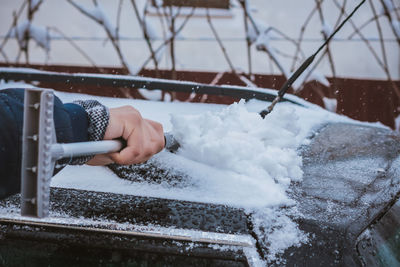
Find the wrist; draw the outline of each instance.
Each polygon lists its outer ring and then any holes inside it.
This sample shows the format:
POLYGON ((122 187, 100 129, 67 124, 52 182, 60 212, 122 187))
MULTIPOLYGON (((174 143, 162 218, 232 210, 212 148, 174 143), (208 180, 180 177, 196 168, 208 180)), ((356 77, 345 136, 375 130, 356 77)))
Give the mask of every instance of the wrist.
POLYGON ((109 123, 110 115, 109 109, 96 100, 88 100, 84 101, 78 100, 73 103, 80 105, 84 109, 87 114, 88 118, 88 137, 89 141, 98 141, 103 140, 107 127, 109 123))
MULTIPOLYGON (((78 100, 73 103, 82 107, 85 111, 87 115, 88 120, 88 124, 87 133, 89 141, 98 141, 103 140, 109 121, 110 116, 109 109, 96 100, 88 100, 84 101, 78 100)), ((80 165, 84 164, 93 158, 95 156, 83 156, 72 159, 68 164, 75 165, 80 165)))

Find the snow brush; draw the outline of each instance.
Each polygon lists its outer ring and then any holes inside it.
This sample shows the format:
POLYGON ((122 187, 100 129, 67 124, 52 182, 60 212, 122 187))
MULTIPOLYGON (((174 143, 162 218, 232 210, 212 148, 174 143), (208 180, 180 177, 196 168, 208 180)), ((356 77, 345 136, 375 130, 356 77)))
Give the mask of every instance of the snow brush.
MULTIPOLYGON (((21 182, 21 215, 26 216, 31 216, 40 218, 48 216, 49 212, 50 192, 50 182, 57 159, 69 158, 87 155, 92 155, 108 153, 120 151, 124 146, 123 141, 113 140, 72 143, 65 144, 57 143, 56 138, 53 116, 54 104, 54 92, 50 89, 38 89, 30 88, 25 90, 24 103, 24 113, 22 143, 21 182)), ((179 147, 179 145, 170 133, 165 133, 165 149, 172 151, 176 151, 179 147)))
POLYGON ((330 41, 335 35, 354 14, 364 3, 367 0, 362 0, 346 18, 342 22, 335 30, 325 41, 317 50, 314 54, 307 58, 303 63, 287 80, 282 86, 279 91, 277 95, 270 105, 259 113, 263 120, 267 114, 271 113, 276 104, 281 100, 287 91, 298 78, 310 65, 314 60, 317 55, 330 41))

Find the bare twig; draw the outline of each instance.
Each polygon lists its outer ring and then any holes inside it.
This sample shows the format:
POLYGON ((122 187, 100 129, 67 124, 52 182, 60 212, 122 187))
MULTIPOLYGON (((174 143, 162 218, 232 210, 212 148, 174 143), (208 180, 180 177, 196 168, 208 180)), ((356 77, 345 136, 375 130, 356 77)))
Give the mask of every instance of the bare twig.
POLYGON ((9 63, 7 55, 4 53, 3 49, 6 44, 8 41, 11 35, 12 30, 16 27, 18 18, 19 18, 23 11, 27 3, 25 0, 20 7, 17 13, 14 12, 13 19, 13 21, 7 33, 0 46, 0 50, 7 63, 9 63))
MULTIPOLYGON (((260 51, 266 52, 269 57, 272 61, 277 67, 285 78, 286 78, 290 75, 289 74, 281 64, 274 54, 270 49, 270 47, 268 47, 262 44, 258 44, 256 48, 260 51)), ((266 30, 267 31, 263 34, 268 34, 266 33, 272 29, 270 28, 266 30)))
MULTIPOLYGON (((354 22, 350 19, 349 22, 352 26, 355 31, 362 41, 364 42, 379 65, 384 71, 386 67, 384 64, 380 59, 376 52, 373 48, 368 39, 366 38, 365 37, 357 27, 354 22)), ((339 0, 333 0, 337 8, 341 9, 341 7, 339 3, 337 1, 339 0)), ((346 15, 347 15, 346 11, 345 14, 346 15)))
POLYGON ((119 0, 118 9, 117 11, 116 26, 115 32, 116 38, 118 41, 119 43, 120 39, 119 33, 120 29, 120 25, 121 13, 123 4, 123 0, 119 0))
MULTIPOLYGON (((353 28, 355 32, 356 32, 366 45, 377 62, 378 64, 383 70, 387 77, 389 81, 391 80, 390 73, 388 69, 388 67, 379 57, 376 52, 373 48, 368 39, 367 40, 357 27, 354 22, 350 19, 349 21, 353 28)), ((393 88, 395 92, 399 99, 400 99, 400 91, 397 85, 393 82, 391 82, 393 88)), ((341 8, 339 3, 335 0, 334 1, 334 5, 335 3, 336 7, 341 8)))
MULTIPOLYGON (((393 11, 397 18, 397 20, 400 20, 400 11, 399 13, 400 9, 395 7, 393 11)), ((394 5, 394 0, 390 0, 393 5, 394 5)))
POLYGON ((87 60, 90 64, 100 72, 102 72, 102 71, 84 50, 81 49, 72 39, 67 36, 59 29, 55 27, 48 28, 59 34, 69 43, 87 60))
POLYGON ((338 26, 341 22, 342 18, 345 14, 345 10, 347 2, 347 0, 344 0, 341 8, 340 11, 339 15, 335 24, 335 28, 338 27, 338 26))
POLYGON ((244 21, 245 30, 246 38, 247 51, 248 67, 248 76, 251 77, 252 75, 252 67, 251 48, 252 42, 251 42, 249 34, 249 29, 247 12, 246 11, 248 7, 247 0, 239 0, 240 4, 242 5, 244 21))
POLYGON ((206 12, 207 21, 213 33, 216 40, 220 47, 227 62, 230 68, 232 73, 236 76, 238 76, 238 75, 227 53, 226 49, 221 40, 211 20, 211 18, 209 12, 209 7, 208 9, 207 7, 206 12))
MULTIPOLYGON (((388 62, 387 59, 385 46, 383 40, 383 36, 381 27, 379 21, 379 19, 377 19, 375 20, 378 33, 379 34, 380 44, 382 52, 383 62, 386 65, 384 66, 388 66, 388 62)), ((377 17, 377 13, 374 5, 371 0, 369 0, 369 5, 370 3, 371 10, 373 13, 374 17, 377 17)), ((388 68, 388 75, 390 78, 390 73, 388 68)))
MULTIPOLYGON (((286 78, 288 77, 288 73, 286 71, 275 56, 270 50, 269 48, 263 45, 262 46, 258 46, 257 48, 259 51, 263 51, 267 53, 267 54, 274 63, 285 77, 286 78)), ((247 9, 244 9, 247 14, 248 18, 252 25, 257 35, 261 34, 260 33, 260 31, 254 19, 250 13, 247 9)), ((266 33, 274 28, 268 28, 264 34, 268 34, 266 33)))
POLYGON ((28 0, 28 7, 27 14, 28 26, 25 30, 23 34, 23 40, 20 45, 20 49, 22 50, 25 55, 25 61, 26 65, 29 65, 29 43, 31 36, 30 28, 34 15, 38 10, 43 1, 44 0, 39 0, 39 1, 35 3, 31 0, 28 0))
MULTIPOLYGON (((387 55, 386 52, 385 45, 383 41, 383 35, 381 27, 379 21, 379 19, 377 19, 376 22, 377 29, 379 34, 383 60, 386 67, 385 70, 388 80, 392 85, 400 101, 400 91, 395 82, 393 82, 389 68, 387 67, 388 65, 387 55)), ((374 16, 377 16, 377 13, 374 5, 372 1, 370 0, 369 1, 370 5, 374 16)))
POLYGON ((9 64, 8 57, 4 51, 2 50, 0 50, 0 53, 3 57, 6 63, 9 64))
POLYGON ((170 47, 171 65, 172 79, 176 79, 177 78, 176 69, 175 47, 175 43, 176 31, 175 24, 177 17, 178 17, 181 10, 181 6, 178 7, 178 10, 175 14, 172 6, 169 6, 169 19, 170 17, 169 24, 169 28, 171 35, 170 47))
MULTIPOLYGON (((172 38, 175 38, 183 29, 186 25, 189 20, 193 15, 195 10, 195 8, 192 8, 191 12, 187 15, 182 23, 175 32, 175 33, 171 35, 168 39, 164 40, 162 44, 158 47, 155 50, 155 54, 159 53, 161 50, 162 49, 171 42, 172 38)), ((142 65, 141 69, 144 69, 147 64, 151 61, 151 57, 148 57, 144 62, 142 65)))
MULTIPOLYGON (((371 23, 380 18, 386 16, 386 14, 378 14, 376 15, 375 15, 366 21, 360 26, 359 25, 358 30, 360 30, 360 31, 370 24, 371 23)), ((351 39, 357 34, 356 33, 355 31, 353 32, 346 38, 351 39)), ((400 10, 400 8, 396 8, 394 9, 400 10)))
MULTIPOLYGON (((332 55, 330 49, 330 45, 329 42, 326 46, 327 53, 329 60, 331 68, 333 78, 336 78, 336 73, 332 55)), ((321 23, 321 25, 325 23, 326 23, 325 20, 322 9, 321 5, 323 1, 324 0, 315 0, 317 7, 321 23)), ((324 31, 322 31, 322 36, 323 34, 324 41, 326 41, 328 37, 327 33, 324 31)))
POLYGON ((297 44, 295 53, 293 58, 294 58, 291 68, 291 71, 294 71, 296 63, 296 59, 299 58, 299 54, 301 53, 301 44, 303 40, 304 34, 307 26, 317 9, 318 8, 314 7, 307 17, 301 28, 300 33, 297 44))
MULTIPOLYGON (((322 61, 326 54, 327 54, 328 50, 325 50, 323 53, 306 74, 304 81, 307 81, 310 76, 315 70, 317 67, 322 61)), ((348 0, 344 0, 343 4, 342 4, 338 18, 336 21, 334 28, 337 28, 338 26, 341 22, 342 17, 345 15, 345 8, 347 1, 348 0)), ((334 97, 334 92, 332 96, 330 91, 329 90, 328 97, 334 97)), ((334 89, 333 91, 336 91, 336 87, 333 83, 334 89)), ((318 93, 321 94, 321 90, 319 88, 318 93)), ((313 86, 314 91, 316 90, 315 86, 313 86)), ((301 91, 302 90, 299 90, 295 92, 297 93, 301 91)), ((304 82, 302 86, 304 86, 304 82)), ((335 84, 335 79, 334 82, 335 84)))
POLYGON ((141 26, 142 32, 149 50, 155 67, 156 75, 158 78, 159 76, 159 74, 158 61, 151 42, 150 37, 148 33, 147 28, 144 17, 142 19, 138 10, 135 0, 131 0, 132 5, 134 9, 135 13, 136 16, 140 26, 141 26))
MULTIPOLYGON (((328 59, 329 61, 332 74, 333 82, 334 89, 335 89, 336 73, 335 66, 330 48, 330 44, 328 43, 326 46, 326 54, 328 55, 328 59)), ((324 16, 321 5, 323 1, 324 0, 315 0, 317 8, 321 23, 321 25, 326 24, 324 16)), ((328 35, 323 29, 322 34, 325 42, 327 40, 328 36, 328 35)))
POLYGON ((36 5, 32 6, 32 1, 30 0, 31 4, 30 8, 31 10, 31 14, 33 15, 37 10, 38 12, 38 10, 40 6, 43 2, 43 0, 38 0, 40 1, 36 2, 36 5))
MULTIPOLYGON (((79 11, 99 24, 102 25, 108 37, 117 53, 118 56, 124 69, 130 73, 133 74, 129 66, 123 54, 119 45, 118 36, 115 36, 110 30, 104 23, 104 21, 94 16, 89 12, 81 7, 81 6, 77 4, 72 0, 66 0, 72 5, 79 11)), ((98 4, 96 0, 93 0, 94 5, 98 8, 98 4)))
POLYGON ((400 46, 400 35, 396 30, 393 24, 393 19, 390 13, 390 12, 387 7, 383 0, 380 0, 382 5, 384 9, 384 11, 386 16, 389 21, 389 23, 394 35, 395 36, 398 43, 400 46))
MULTIPOLYGON (((159 18, 162 29, 163 38, 164 40, 167 39, 166 34, 166 22, 164 20, 165 18, 163 14, 161 13, 160 8, 157 4, 156 6, 156 11, 158 19, 159 18)), ((147 0, 150 1, 152 0, 147 0)))
POLYGON ((19 64, 19 61, 22 54, 22 50, 20 48, 16 57, 16 61, 15 59, 16 64, 19 64))

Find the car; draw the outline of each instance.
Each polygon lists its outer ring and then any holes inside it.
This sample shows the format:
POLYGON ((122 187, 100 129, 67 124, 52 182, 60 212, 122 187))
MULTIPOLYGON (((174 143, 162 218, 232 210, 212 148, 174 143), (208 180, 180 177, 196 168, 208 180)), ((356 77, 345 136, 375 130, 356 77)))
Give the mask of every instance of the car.
MULTIPOLYGON (((323 121, 313 125, 312 131, 308 131, 307 141, 298 146, 297 153, 301 155, 303 176, 301 180, 291 182, 287 190, 289 196, 297 204, 279 206, 277 210, 297 224, 306 239, 280 251, 275 255, 271 253, 271 237, 280 224, 256 224, 254 215, 245 208, 224 204, 112 192, 64 186, 60 183, 51 189, 50 216, 42 219, 26 217, 19 215, 20 198, 18 194, 0 202, 0 261, 2 265, 61 266, 79 265, 92 266, 261 266, 395 266, 400 265, 400 134, 380 125, 362 123, 344 119, 323 121)), ((46 79, 59 82, 76 81, 111 85, 110 79, 114 79, 116 87, 141 82, 151 89, 166 88, 189 92, 193 90, 200 93, 216 93, 212 89, 217 88, 216 94, 225 94, 237 98, 255 98, 270 101, 274 98, 274 92, 266 90, 223 86, 212 86, 174 81, 106 75, 70 74, 20 70, 2 68, 0 72, 0 78, 9 80, 42 81, 46 79)), ((135 178, 151 184, 159 184, 165 181, 172 187, 178 185, 184 176, 171 172, 164 166, 150 162, 143 165, 126 167, 128 171, 136 173, 135 178)), ((286 105, 300 106, 307 112, 316 108, 293 96, 287 96, 286 105)), ((79 174, 81 168, 68 176, 79 174)))

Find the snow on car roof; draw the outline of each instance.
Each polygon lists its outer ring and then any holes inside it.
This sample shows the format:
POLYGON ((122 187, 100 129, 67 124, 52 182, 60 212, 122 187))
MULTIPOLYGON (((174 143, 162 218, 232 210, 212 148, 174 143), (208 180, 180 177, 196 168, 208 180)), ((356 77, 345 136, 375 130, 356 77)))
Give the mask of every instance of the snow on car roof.
POLYGON ((172 132, 183 147, 175 154, 164 151, 153 157, 147 164, 167 170, 169 174, 175 174, 183 178, 172 183, 167 179, 159 183, 154 183, 143 180, 134 181, 121 179, 106 167, 78 166, 68 166, 53 178, 52 187, 70 188, 181 200, 220 204, 243 208, 254 217, 257 224, 270 224, 275 218, 274 229, 270 234, 271 245, 269 258, 289 247, 307 241, 307 235, 299 230, 297 224, 279 210, 281 206, 295 207, 296 203, 286 193, 290 183, 300 181, 302 177, 302 160, 297 150, 302 144, 307 144, 312 133, 323 125, 331 122, 361 123, 333 113, 311 104, 303 107, 289 103, 280 103, 274 111, 263 120, 258 114, 268 103, 255 100, 236 103, 230 106, 214 104, 146 101, 142 100, 112 98, 57 92, 63 103, 79 99, 96 99, 111 108, 123 105, 131 105, 138 109, 144 117, 161 122, 165 131, 172 132))
POLYGON ((139 195, 215 203, 250 208, 288 204, 284 191, 291 179, 300 180, 301 161, 295 151, 301 145, 308 142, 307 137, 318 127, 329 122, 341 122, 360 123, 316 107, 310 109, 286 103, 279 104, 276 110, 263 121, 256 112, 265 107, 266 102, 256 101, 243 102, 229 106, 224 105, 174 102, 163 102, 129 99, 112 98, 60 92, 56 92, 63 102, 69 102, 79 99, 96 99, 111 108, 123 105, 131 105, 138 109, 144 117, 161 122, 166 132, 172 131, 182 144, 181 150, 174 154, 164 151, 154 157, 150 162, 189 175, 191 180, 184 185, 172 188, 164 184, 133 183, 121 180, 105 167, 70 166, 54 177, 52 184, 54 186, 139 195), (254 180, 257 171, 261 172, 258 178, 254 180), (279 176, 283 183, 275 183, 279 176), (264 166, 265 162, 269 162, 269 166, 264 166), (267 195, 274 195, 270 200, 267 195))
MULTIPOLYGON (((272 113, 263 120, 258 114, 268 103, 256 100, 244 101, 230 105, 175 102, 165 102, 103 97, 72 93, 55 92, 64 103, 76 100, 96 99, 110 108, 126 105, 131 105, 140 111, 143 117, 161 122, 166 132, 172 132, 182 145, 176 154, 164 151, 155 156, 145 164, 150 169, 155 166, 166 171, 166 176, 181 177, 178 181, 172 181, 166 177, 160 177, 161 182, 155 183, 145 179, 131 180, 121 179, 107 167, 81 166, 68 166, 52 178, 51 187, 66 188, 115 193, 227 205, 243 209, 253 216, 255 226, 271 229, 268 238, 270 242, 268 258, 273 260, 276 254, 282 252, 287 248, 307 241, 307 234, 302 232, 291 218, 301 215, 296 214, 296 202, 288 196, 287 191, 291 183, 301 181, 302 177, 302 160, 298 148, 309 143, 309 137, 322 126, 329 123, 341 122, 357 124, 366 124, 330 112, 312 104, 301 106, 286 102, 278 104, 272 113), (280 207, 292 207, 283 213, 280 207)), ((23 84, 8 84, 1 87, 24 87, 23 84)), ((290 96, 297 101, 301 101, 294 96, 290 96)))

